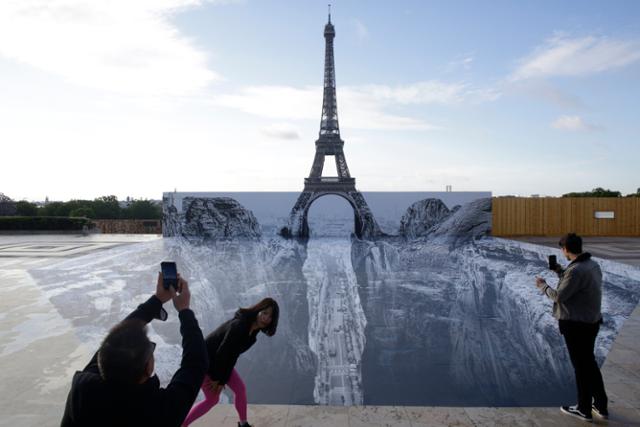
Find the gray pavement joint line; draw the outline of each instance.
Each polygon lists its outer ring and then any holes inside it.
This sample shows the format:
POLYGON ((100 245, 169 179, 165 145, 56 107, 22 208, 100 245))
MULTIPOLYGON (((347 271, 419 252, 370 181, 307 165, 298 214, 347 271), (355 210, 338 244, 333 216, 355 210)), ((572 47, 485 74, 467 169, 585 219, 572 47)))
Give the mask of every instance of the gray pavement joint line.
POLYGON ((285 419, 285 425, 288 424, 289 417, 291 405, 287 405, 287 409, 285 419))
POLYGON ((73 256, 89 254, 93 252, 105 250, 125 245, 116 245, 102 246, 91 248, 82 248, 84 247, 74 248, 75 249, 81 249, 71 253, 62 253, 59 250, 57 253, 47 252, 48 253, 34 251, 30 252, 17 253, 15 252, 3 253, 0 250, 0 258, 65 258, 69 258, 73 256))
POLYGON ((96 246, 94 245, 85 245, 81 246, 66 247, 64 246, 52 247, 42 248, 41 246, 36 248, 30 247, 18 249, 13 249, 13 252, 23 252, 27 253, 32 252, 42 253, 55 252, 65 252, 80 249, 84 249, 89 250, 96 246))

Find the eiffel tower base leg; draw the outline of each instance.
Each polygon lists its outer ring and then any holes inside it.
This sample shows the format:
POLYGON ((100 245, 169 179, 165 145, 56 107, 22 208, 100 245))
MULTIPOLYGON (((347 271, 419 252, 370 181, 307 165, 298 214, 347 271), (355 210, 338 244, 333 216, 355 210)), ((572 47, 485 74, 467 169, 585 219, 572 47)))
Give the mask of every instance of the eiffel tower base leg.
POLYGON ((380 228, 362 194, 358 191, 352 191, 348 193, 350 197, 354 202, 354 210, 356 217, 356 230, 361 231, 356 234, 359 239, 374 239, 385 235, 380 228), (357 227, 359 223, 361 227, 357 227))
POLYGON ((361 239, 374 239, 384 235, 374 218, 372 213, 361 193, 358 190, 345 192, 339 191, 303 191, 300 195, 289 216, 289 220, 287 226, 281 229, 280 233, 283 237, 304 238, 308 238, 310 232, 307 219, 309 209, 312 203, 320 197, 331 194, 339 196, 347 200, 354 210, 354 232, 357 237, 361 239))

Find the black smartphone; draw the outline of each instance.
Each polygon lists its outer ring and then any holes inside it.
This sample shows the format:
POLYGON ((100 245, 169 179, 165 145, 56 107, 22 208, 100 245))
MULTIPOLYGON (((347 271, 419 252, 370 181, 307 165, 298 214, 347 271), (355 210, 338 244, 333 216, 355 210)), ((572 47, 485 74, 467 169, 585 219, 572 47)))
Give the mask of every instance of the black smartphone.
POLYGON ((558 265, 556 255, 550 255, 548 258, 549 269, 555 271, 558 265))
POLYGON ((165 289, 169 289, 169 286, 172 286, 177 292, 178 286, 177 266, 175 262, 161 262, 161 270, 163 278, 163 285, 165 289))

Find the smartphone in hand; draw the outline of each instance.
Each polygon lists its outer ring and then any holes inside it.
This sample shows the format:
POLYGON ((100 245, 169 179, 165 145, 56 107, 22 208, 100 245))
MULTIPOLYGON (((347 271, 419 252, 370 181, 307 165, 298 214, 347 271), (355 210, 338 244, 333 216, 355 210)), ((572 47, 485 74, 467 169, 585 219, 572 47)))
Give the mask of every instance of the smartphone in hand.
POLYGON ((163 285, 166 290, 171 286, 177 291, 178 289, 178 282, 177 267, 175 262, 161 262, 161 271, 163 279, 163 285))

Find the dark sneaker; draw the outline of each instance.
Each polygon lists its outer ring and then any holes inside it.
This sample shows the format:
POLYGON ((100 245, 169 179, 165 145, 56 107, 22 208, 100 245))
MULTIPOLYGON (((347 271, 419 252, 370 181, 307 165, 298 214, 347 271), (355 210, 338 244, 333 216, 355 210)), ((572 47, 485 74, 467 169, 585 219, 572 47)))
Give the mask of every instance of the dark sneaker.
POLYGON ((248 423, 249 422, 243 422, 245 423, 238 422, 238 427, 251 427, 253 426, 248 423))
POLYGON ((577 405, 573 406, 563 406, 560 408, 561 412, 562 412, 569 415, 587 422, 591 422, 593 421, 591 413, 587 414, 585 414, 578 410, 577 405))
POLYGON ((597 416, 602 419, 608 419, 609 415, 608 410, 606 409, 602 410, 598 409, 595 405, 592 405, 592 412, 597 416))

